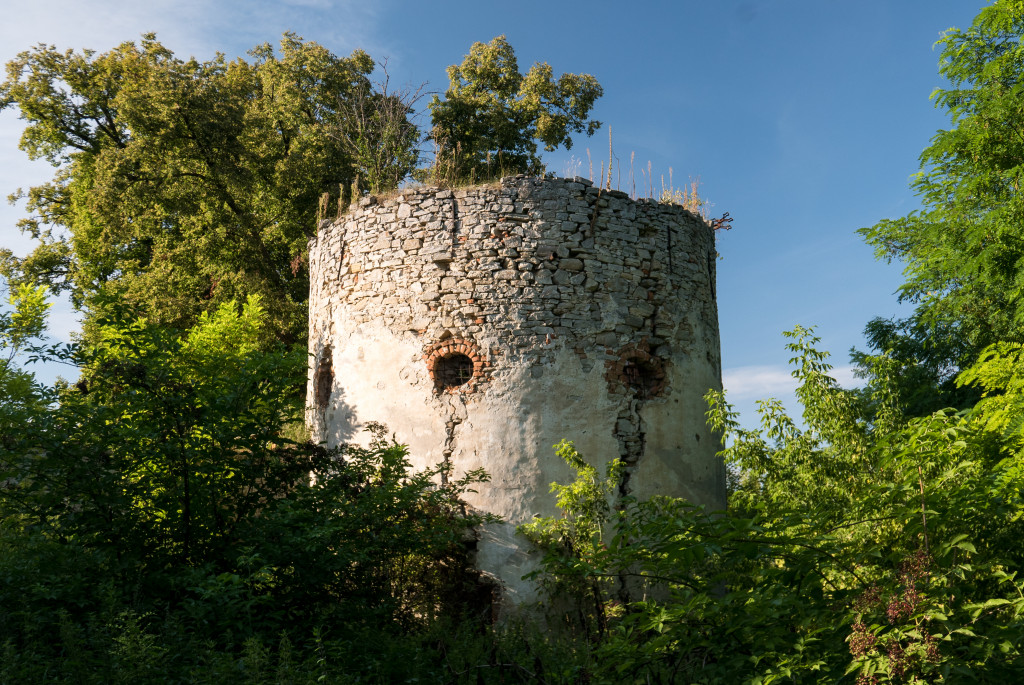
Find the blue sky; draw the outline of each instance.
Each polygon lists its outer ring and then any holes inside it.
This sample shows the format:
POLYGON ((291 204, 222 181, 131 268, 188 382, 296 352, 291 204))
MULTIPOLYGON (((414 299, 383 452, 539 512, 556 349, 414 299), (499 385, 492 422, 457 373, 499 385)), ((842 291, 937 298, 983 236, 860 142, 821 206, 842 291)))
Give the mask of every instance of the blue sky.
MULTIPOLYGON (((460 62, 472 43, 506 34, 524 71, 535 61, 548 61, 556 71, 593 73, 605 88, 593 115, 612 128, 617 164, 627 165, 632 152, 638 168, 650 162, 656 179, 672 170, 676 184, 698 175, 714 214, 730 212, 735 229, 719 238, 718 290, 725 385, 749 426, 756 398, 775 395, 791 406, 791 381, 781 332, 798 324, 816 326, 824 348, 832 351, 839 379, 851 383, 847 350, 863 345, 862 328, 871 317, 905 314, 894 294, 902 279, 900 266, 876 262, 855 231, 885 218, 904 215, 918 206, 907 183, 928 140, 949 122, 928 98, 941 84, 935 42, 946 28, 969 26, 982 0, 863 0, 857 3, 814 0, 749 0, 561 3, 524 0, 515 3, 316 0, 149 0, 36 0, 7 15, 0 27, 0 58, 5 62, 36 43, 103 51, 150 30, 179 55, 209 59, 217 51, 233 57, 290 29, 343 55, 361 47, 379 61, 386 57, 392 84, 427 85, 428 90, 444 91, 446 65, 460 62)), ((44 164, 29 163, 16 146, 21 127, 15 111, 0 112, 0 189, 4 194, 47 178, 52 171, 44 164)), ((586 176, 588 147, 596 168, 607 155, 607 130, 547 157, 548 169, 563 176, 579 158, 586 176)), ((0 244, 25 253, 32 244, 13 227, 24 207, 0 205, 0 244)), ((50 321, 55 337, 67 338, 77 325, 67 305, 59 302, 50 321)))

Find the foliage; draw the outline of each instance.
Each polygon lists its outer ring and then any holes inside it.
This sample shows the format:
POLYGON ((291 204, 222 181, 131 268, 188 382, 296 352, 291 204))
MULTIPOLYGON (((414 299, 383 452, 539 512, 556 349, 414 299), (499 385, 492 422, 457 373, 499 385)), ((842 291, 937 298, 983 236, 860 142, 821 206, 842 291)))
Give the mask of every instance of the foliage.
POLYGON ((13 281, 47 285, 54 292, 69 291, 75 305, 92 310, 113 298, 146 305, 152 321, 180 327, 194 324, 197 316, 226 302, 259 295, 270 318, 269 336, 297 342, 305 335, 308 280, 302 268, 307 241, 314 231, 319 196, 325 192, 336 196, 359 176, 377 186, 397 184, 416 164, 414 129, 391 95, 374 93, 367 77, 375 65, 363 51, 341 59, 319 45, 285 33, 278 55, 267 43, 250 51, 251 60, 182 60, 147 33, 139 44, 127 42, 106 53, 63 51, 42 45, 22 53, 7 65, 7 78, 0 86, 0 108, 16 105, 27 124, 19 145, 32 158, 45 159, 57 168, 53 180, 14 195, 26 198, 31 215, 19 225, 41 244, 24 260, 4 252, 3 273, 13 281), (364 153, 389 139, 388 159, 371 159, 364 153), (376 115, 377 106, 391 113, 385 120, 376 115), (352 120, 354 107, 363 119, 352 120))
POLYGON ((573 514, 565 518, 538 517, 533 523, 526 525, 524 529, 566 542, 573 551, 589 546, 601 546, 603 530, 611 515, 611 497, 617 489, 624 464, 620 459, 609 462, 604 479, 600 477, 596 468, 588 464, 576 450, 573 443, 564 440, 554 447, 556 455, 576 471, 578 477, 571 483, 566 485, 551 483, 551 492, 555 494, 557 507, 573 514))
POLYGON ((556 496, 556 504, 565 513, 561 518, 537 517, 531 522, 520 527, 520 531, 532 542, 546 552, 548 576, 534 572, 531 577, 545 582, 551 598, 571 598, 568 610, 575 612, 581 628, 586 632, 603 631, 607 624, 604 595, 608 594, 613 578, 596 573, 596 564, 606 548, 605 530, 613 514, 612 506, 624 465, 620 459, 609 462, 604 479, 576 450, 573 442, 561 441, 555 448, 557 456, 575 470, 577 478, 567 485, 552 482, 551 490, 556 496))
MULTIPOLYGON (((19 146, 33 159, 47 159, 56 169, 51 181, 12 195, 26 200, 30 215, 19 223, 39 244, 24 259, 0 250, 0 272, 13 283, 44 284, 54 293, 68 291, 75 306, 86 312, 85 337, 90 340, 99 306, 116 300, 146 306, 151 321, 180 328, 193 325, 200 313, 258 294, 270 318, 266 337, 292 343, 305 337, 308 278, 304 268, 307 242, 336 199, 340 209, 363 191, 381 192, 397 187, 418 166, 420 135, 412 114, 421 92, 389 89, 387 77, 375 85, 369 78, 375 63, 361 50, 344 59, 286 32, 276 53, 267 43, 249 51, 250 59, 181 60, 149 34, 104 53, 64 51, 43 44, 23 53, 7 64, 7 78, 0 85, 0 108, 17 107, 26 124, 19 146)), ((536 145, 570 147, 572 132, 594 132, 600 123, 586 119, 602 89, 591 75, 564 74, 556 78, 548 64, 538 64, 520 75, 511 46, 501 36, 487 45, 475 44, 463 64, 449 68, 451 83, 445 99, 431 102, 434 141, 441 147, 435 169, 441 182, 541 169, 536 145)))
POLYGON ((1024 586, 1021 581, 1022 470, 1021 271, 1019 176, 1024 3, 1008 0, 984 8, 970 29, 945 34, 941 72, 951 83, 934 97, 952 116, 952 129, 939 132, 922 155, 922 170, 914 182, 926 209, 861 231, 882 258, 904 260, 907 279, 900 296, 919 305, 913 317, 903 321, 874 320, 866 329, 872 354, 853 353, 867 387, 857 392, 838 388, 810 330, 798 329, 790 334, 805 428, 786 415, 776 400, 761 402, 761 430, 742 430, 721 394, 711 393, 711 422, 728 436, 732 487, 729 512, 701 528, 674 514, 636 536, 628 522, 643 519, 636 504, 625 502, 615 529, 633 534, 620 553, 615 545, 594 572, 662 576, 671 595, 654 602, 631 602, 595 654, 594 671, 605 676, 613 663, 631 678, 699 681, 1016 682, 1024 671, 1024 586), (663 568, 638 551, 666 549, 665 541, 702 550, 701 563, 667 552, 663 568), (600 652, 620 640, 614 661, 603 661, 600 652), (694 582, 696 567, 720 585, 694 582))
POLYGON ((956 382, 961 386, 974 386, 982 391, 982 398, 975 408, 977 419, 987 432, 991 434, 1004 451, 1013 458, 1019 458, 1024 452, 1024 375, 1022 363, 1023 345, 1019 343, 1003 343, 994 344, 983 351, 977 363, 960 375, 956 382))
POLYGON ((421 90, 390 90, 385 68, 385 78, 377 84, 376 90, 367 82, 359 84, 341 103, 343 115, 343 130, 337 136, 353 159, 360 176, 356 179, 356 190, 363 186, 374 194, 396 188, 419 163, 420 132, 413 120, 413 107, 421 97, 421 90))
MULTIPOLYGON (((464 515, 459 495, 484 476, 475 472, 437 488, 438 470, 412 474, 404 447, 385 439, 380 428, 368 445, 329 450, 286 440, 281 432, 296 415, 292 383, 305 367, 305 355, 265 344, 261 330, 268 320, 256 297, 239 309, 231 302, 201 317, 194 328, 181 333, 155 324, 127 308, 107 305, 93 345, 75 352, 84 369, 81 383, 63 390, 58 405, 34 405, 30 419, 0 444, 0 645, 8 656, 0 681, 49 679, 34 664, 70 680, 100 682, 179 679, 190 670, 219 672, 207 682, 230 682, 242 659, 249 676, 253 658, 282 669, 287 658, 300 673, 336 674, 383 655, 376 647, 358 656, 348 642, 395 633, 402 646, 418 644, 419 633, 472 607, 474 578, 463 543, 467 529, 482 519, 464 515), (318 648, 347 659, 326 669, 317 665, 318 648)), ((414 669, 405 657, 390 672, 414 669)))
POLYGON ((1020 79, 1024 69, 1024 4, 1018 0, 1001 0, 983 8, 969 29, 950 29, 938 43, 942 48, 941 74, 949 80, 949 87, 936 90, 933 96, 937 106, 950 113, 952 128, 938 131, 921 156, 921 169, 912 184, 926 208, 901 218, 885 220, 860 231, 882 259, 900 259, 905 265, 906 282, 900 289, 901 298, 919 304, 917 316, 928 326, 960 327, 957 335, 973 344, 975 351, 998 340, 1019 340, 1024 317, 1021 262, 1024 250, 1020 228, 1024 207, 1019 188, 1024 147, 1019 124, 1024 118, 1024 82, 1020 79))
POLYGON ((447 68, 450 83, 443 101, 435 95, 429 106, 432 122, 431 136, 438 148, 434 174, 447 182, 492 178, 499 175, 517 173, 540 173, 543 168, 536 151, 539 142, 549 151, 563 144, 568 150, 572 145, 571 133, 593 134, 602 124, 587 118, 596 100, 603 92, 596 79, 588 74, 563 74, 556 79, 548 63, 535 63, 525 75, 520 73, 514 50, 502 35, 487 43, 474 43, 462 63, 447 68))
POLYGON ((672 170, 670 166, 670 182, 668 187, 662 186, 661 194, 658 199, 660 203, 680 205, 705 221, 710 221, 710 211, 711 203, 699 194, 700 179, 691 179, 688 185, 684 184, 681 188, 676 188, 672 180, 672 170))
POLYGON ((1020 550, 1023 472, 1014 441, 1003 441, 1009 415, 1019 418, 1020 387, 1016 349, 995 351, 969 377, 1000 393, 969 415, 940 412, 906 422, 896 411, 880 412, 875 424, 864 423, 857 395, 839 388, 811 330, 797 328, 790 343, 806 429, 801 429, 772 401, 761 403, 762 431, 740 430, 722 394, 710 393, 712 423, 732 440, 724 455, 738 476, 728 512, 708 513, 679 499, 621 500, 603 534, 574 536, 577 521, 586 522, 605 509, 616 483, 594 481, 594 470, 571 452, 579 477, 571 498, 560 497, 565 517, 536 522, 525 530, 545 547, 544 569, 561 593, 575 587, 588 615, 564 616, 582 629, 587 682, 933 682, 937 681, 1014 682, 1024 673, 1024 584, 1017 575, 1023 560, 1020 550))
POLYGON ((860 393, 865 404, 868 418, 876 411, 870 396, 878 390, 874 378, 880 374, 885 374, 894 394, 899 397, 899 411, 909 417, 922 417, 949 406, 962 411, 973 406, 981 396, 976 390, 957 383, 957 373, 972 364, 977 355, 977 347, 963 337, 961 328, 957 325, 927 324, 919 317, 915 316, 900 320, 875 318, 866 325, 865 334, 871 354, 851 349, 851 359, 856 367, 856 375, 868 381, 867 387, 860 393))
POLYGON ((943 407, 969 408, 980 398, 976 388, 955 382, 958 373, 972 365, 984 348, 997 343, 1020 342, 1024 312, 1021 302, 1024 249, 1019 228, 1024 210, 1018 190, 1021 167, 1021 74, 1024 69, 1024 4, 1018 0, 1000 0, 982 9, 969 29, 950 29, 937 44, 943 49, 939 72, 948 80, 948 87, 937 89, 932 98, 951 117, 950 129, 938 131, 921 156, 921 170, 911 182, 925 208, 898 219, 887 219, 860 231, 882 259, 903 261, 907 279, 899 292, 902 300, 918 303, 914 314, 904 321, 873 320, 865 330, 873 354, 854 351, 853 358, 868 385, 867 394, 874 393, 876 361, 899 368, 897 383, 901 406, 906 416, 924 416, 943 407))
POLYGON ((19 361, 26 356, 30 360, 47 351, 40 341, 45 331, 46 313, 49 306, 45 298, 45 287, 34 288, 25 283, 13 289, 7 299, 10 310, 0 311, 0 446, 37 415, 49 401, 49 393, 37 383, 33 374, 19 367, 19 361))
MULTIPOLYGON (((908 263, 903 296, 920 304, 912 319, 869 324, 870 354, 854 354, 868 387, 853 392, 838 387, 812 329, 788 332, 803 421, 800 425, 773 399, 760 403, 761 429, 741 429, 722 392, 708 394, 710 422, 726 437, 731 489, 727 512, 709 512, 680 499, 618 497, 624 465, 613 460, 603 475, 566 441, 555 448, 578 475, 573 483, 551 486, 564 516, 537 519, 522 528, 543 553, 536 579, 547 588, 557 631, 485 624, 486 601, 465 544, 481 517, 465 514, 459 495, 486 476, 475 471, 454 482, 439 470, 411 474, 405 450, 377 427, 368 444, 328 450, 287 439, 306 357, 275 340, 297 336, 304 300, 301 252, 319 196, 340 184, 379 188, 395 183, 416 160, 410 95, 370 87, 368 56, 338 57, 286 34, 280 58, 264 45, 246 62, 178 60, 150 36, 102 55, 37 48, 14 60, 0 89, 0 105, 17 104, 28 122, 22 148, 58 167, 53 182, 27 191, 32 217, 22 225, 43 242, 26 260, 4 259, 14 289, 0 320, 0 682, 371 682, 546 683, 1018 682, 1024 674, 1024 553, 1019 544, 1024 524, 1024 372, 1022 367, 1018 174, 1023 2, 1002 0, 984 9, 971 28, 944 36, 942 70, 953 86, 936 94, 955 124, 925 151, 916 184, 927 209, 863 231, 881 255, 908 263), (69 350, 43 345, 44 287, 68 290, 90 313, 86 344, 69 350), (54 355, 77 360, 84 372, 75 387, 43 388, 17 362, 54 355)), ((589 75, 554 78, 546 64, 520 75, 511 47, 499 37, 450 69, 450 92, 431 104, 440 175, 455 179, 538 168, 537 143, 570 145, 570 134, 597 126, 585 120, 601 88, 589 75)))

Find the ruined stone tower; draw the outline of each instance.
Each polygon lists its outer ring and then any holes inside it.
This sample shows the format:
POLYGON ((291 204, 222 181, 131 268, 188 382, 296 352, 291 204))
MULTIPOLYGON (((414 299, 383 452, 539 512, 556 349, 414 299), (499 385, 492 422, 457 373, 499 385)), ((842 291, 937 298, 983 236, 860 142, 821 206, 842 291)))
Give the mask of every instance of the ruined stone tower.
POLYGON ((616 456, 629 465, 620 491, 642 498, 657 494, 680 496, 716 509, 725 505, 724 468, 715 455, 720 445, 705 424, 703 393, 721 386, 713 230, 685 209, 595 188, 588 181, 513 177, 496 185, 455 190, 409 189, 388 200, 366 198, 339 220, 323 223, 311 246, 309 423, 315 439, 331 444, 365 439, 360 426, 371 421, 385 423, 419 468, 449 461, 455 476, 482 466, 492 478, 468 498, 471 506, 502 516, 504 523, 488 525, 480 534, 477 565, 500 582, 507 602, 520 603, 534 599, 534 584, 522 580, 539 558, 514 529, 537 514, 557 514, 549 483, 572 477, 551 448, 561 439, 572 439, 583 456, 599 467, 616 456))

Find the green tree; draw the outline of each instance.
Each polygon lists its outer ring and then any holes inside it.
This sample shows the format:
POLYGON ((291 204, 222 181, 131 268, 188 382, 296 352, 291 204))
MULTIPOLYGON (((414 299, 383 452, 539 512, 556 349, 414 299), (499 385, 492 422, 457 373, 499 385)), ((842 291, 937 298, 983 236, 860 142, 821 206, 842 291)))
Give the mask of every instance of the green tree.
POLYGON ((1024 230, 1024 200, 1019 190, 1024 164, 1024 42, 1024 1, 1000 0, 982 9, 970 28, 949 30, 938 43, 942 49, 940 72, 950 84, 932 94, 936 104, 951 116, 951 128, 938 131, 921 156, 921 169, 912 183, 925 208, 901 218, 886 220, 860 231, 882 258, 904 262, 907 279, 900 292, 901 299, 918 303, 917 316, 926 326, 957 327, 957 335, 971 344, 975 352, 997 340, 1020 340, 1024 316, 1024 230))
POLYGON ((925 416, 948 406, 958 410, 970 409, 981 397, 976 388, 963 386, 957 383, 958 372, 972 364, 978 353, 978 347, 963 337, 963 328, 954 322, 937 322, 930 325, 917 315, 902 319, 872 319, 864 329, 870 353, 851 349, 851 360, 856 366, 856 374, 868 381, 866 387, 859 391, 865 404, 867 418, 872 416, 876 408, 871 398, 877 389, 876 374, 883 368, 890 376, 891 391, 898 397, 899 410, 906 416, 925 416))
POLYGON ((978 389, 956 383, 957 374, 972 365, 982 350, 995 342, 1022 341, 1024 269, 1024 233, 1021 229, 1024 209, 1018 190, 1024 152, 1022 94, 1024 90, 1024 4, 1017 0, 1000 0, 983 9, 968 29, 950 29, 938 43, 942 49, 940 72, 948 81, 948 87, 936 89, 932 99, 950 115, 951 128, 938 131, 920 157, 921 169, 911 184, 922 200, 923 209, 897 219, 887 219, 860 231, 881 259, 902 261, 906 280, 900 290, 900 299, 918 305, 913 315, 903 320, 874 319, 865 329, 870 353, 853 350, 853 360, 868 383, 865 397, 874 392, 876 362, 901 368, 893 386, 906 416, 924 416, 944 406, 967 409, 979 399, 978 389))
POLYGON ((180 60, 148 33, 139 44, 127 42, 106 53, 60 51, 43 45, 22 53, 7 65, 7 78, 0 86, 0 107, 16 106, 27 123, 20 145, 32 158, 44 158, 57 168, 52 181, 15 195, 27 198, 30 215, 20 226, 41 242, 26 259, 17 259, 8 251, 0 256, 4 273, 14 282, 46 283, 54 292, 69 291, 75 305, 90 311, 110 297, 146 306, 151 321, 183 327, 193 324, 200 312, 257 294, 272 321, 269 334, 282 340, 297 341, 305 337, 308 279, 303 267, 307 240, 315 231, 319 200, 324 192, 336 197, 359 175, 379 184, 396 184, 417 162, 403 109, 386 122, 399 133, 377 131, 372 117, 359 128, 350 121, 346 98, 357 97, 372 104, 390 103, 389 96, 374 94, 367 78, 375 64, 363 51, 341 59, 319 45, 285 33, 278 55, 267 43, 249 52, 252 59, 180 60), (362 167, 371 161, 349 153, 383 136, 395 138, 392 158, 371 169, 362 167))
POLYGON ((372 634, 379 641, 390 629, 410 634, 464 608, 474 578, 464 544, 466 529, 483 519, 464 515, 460 495, 483 475, 476 471, 439 489, 437 469, 412 473, 405 447, 385 439, 380 429, 369 445, 329 450, 287 438, 298 411, 291 381, 307 362, 304 353, 265 343, 266 316, 255 296, 240 308, 226 302, 184 332, 154 324, 126 306, 107 305, 96 323, 94 344, 76 351, 84 379, 61 393, 59 404, 35 406, 31 419, 0 439, 0 643, 53 664, 79 658, 90 682, 111 682, 104 650, 116 650, 134 616, 163 616, 162 640, 193 640, 229 654, 250 638, 258 645, 278 645, 285 630, 311 640, 315 630, 372 634))
POLYGON ((820 683, 1016 682, 1024 673, 1024 583, 1020 580, 1024 470, 1021 466, 1021 346, 994 348, 965 380, 980 383, 991 396, 969 415, 942 412, 906 421, 884 396, 874 398, 881 410, 873 426, 864 423, 857 395, 839 388, 811 330, 798 329, 788 335, 805 427, 801 429, 774 400, 761 403, 761 430, 740 429, 721 392, 709 392, 711 424, 726 433, 729 447, 722 453, 738 476, 726 512, 708 512, 675 498, 624 499, 610 515, 607 503, 616 483, 601 482, 575 451, 559 450, 578 473, 576 484, 557 487, 563 517, 538 520, 524 528, 544 549, 543 575, 554 590, 576 592, 578 609, 561 620, 584 627, 579 664, 588 682, 820 683))
POLYGON ((266 497, 285 492, 303 471, 302 451, 278 435, 283 424, 297 415, 295 393, 287 381, 306 365, 303 353, 261 348, 264 313, 254 296, 238 315, 233 303, 225 303, 212 314, 202 313, 196 326, 184 335, 138 317, 127 306, 105 306, 110 315, 96 319, 94 344, 78 353, 83 378, 76 386, 64 389, 59 406, 45 413, 5 456, 14 481, 24 485, 6 494, 5 504, 44 520, 62 534, 99 547, 119 545, 131 555, 188 565, 220 556, 236 525, 262 506, 266 497), (55 513, 74 511, 70 517, 55 513))
POLYGON ((584 132, 590 136, 601 126, 600 122, 587 119, 596 100, 603 92, 597 80, 589 74, 563 74, 556 79, 548 63, 535 63, 525 75, 520 73, 513 48, 502 35, 487 44, 475 42, 462 63, 447 68, 450 84, 443 100, 435 96, 429 105, 433 126, 431 135, 437 147, 436 174, 450 181, 489 177, 503 173, 540 173, 543 167, 537 152, 538 142, 550 151, 561 145, 572 148, 572 133, 584 132))
POLYGON ((414 120, 414 106, 422 96, 421 89, 390 89, 385 63, 382 67, 385 75, 376 90, 367 82, 356 87, 349 96, 343 99, 344 129, 335 133, 355 162, 359 175, 357 185, 375 193, 395 188, 406 178, 418 163, 421 134, 414 120))
POLYGON ((33 287, 23 283, 8 295, 9 310, 0 311, 0 444, 13 442, 20 431, 42 412, 52 398, 50 392, 36 381, 34 375, 21 367, 21 362, 47 353, 45 347, 41 344, 46 325, 46 315, 49 305, 45 297, 45 287, 33 287))

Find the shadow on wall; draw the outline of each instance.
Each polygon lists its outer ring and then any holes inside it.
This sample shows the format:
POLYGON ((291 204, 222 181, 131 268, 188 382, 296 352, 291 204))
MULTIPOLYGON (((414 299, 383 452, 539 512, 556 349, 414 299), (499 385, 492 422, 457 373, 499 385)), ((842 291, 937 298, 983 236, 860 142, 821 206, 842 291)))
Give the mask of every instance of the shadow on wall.
POLYGON ((334 446, 349 442, 356 435, 356 425, 353 408, 344 400, 344 389, 336 383, 333 360, 333 348, 329 345, 325 345, 317 352, 312 390, 314 402, 309 422, 314 441, 334 446), (329 425, 332 429, 328 435, 329 425))

